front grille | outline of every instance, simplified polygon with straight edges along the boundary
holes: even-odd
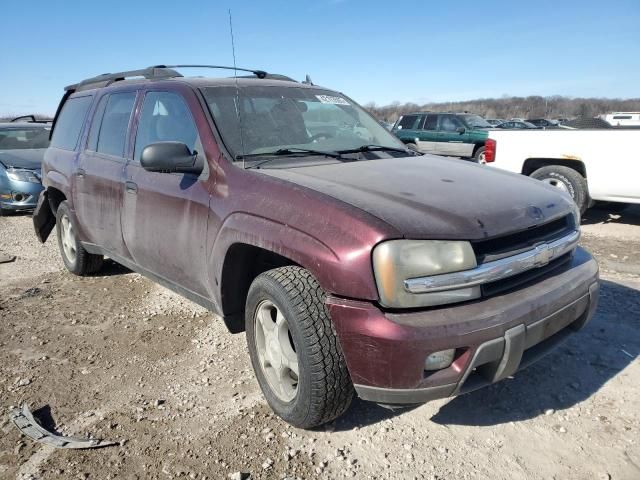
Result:
[[[482,296],[487,297],[509,292],[517,288],[525,286],[535,281],[540,280],[548,274],[570,260],[573,253],[569,252],[553,260],[546,265],[538,268],[533,269],[511,277],[482,285]]]
[[[526,230],[490,239],[473,242],[472,244],[476,257],[478,265],[510,256],[529,250],[538,244],[553,241],[577,229],[573,215],[570,214],[560,218],[544,224],[532,227]]]

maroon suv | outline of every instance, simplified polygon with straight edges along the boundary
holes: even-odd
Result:
[[[598,295],[598,266],[591,256],[579,246],[579,213],[569,197],[538,181],[470,163],[411,152],[352,100],[338,92],[259,71],[230,78],[185,78],[172,68],[162,67],[104,75],[67,87],[57,113],[42,172],[45,186],[33,221],[40,240],[44,242],[55,225],[62,258],[69,271],[82,276],[98,271],[105,256],[150,278],[220,315],[231,332],[246,331],[250,357],[262,391],[273,411],[295,426],[311,427],[336,418],[346,410],[354,396],[391,406],[415,404],[462,393],[503,379],[537,359],[572,332],[583,327],[593,315]]]

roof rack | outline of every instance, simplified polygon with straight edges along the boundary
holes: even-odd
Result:
[[[40,119],[40,120],[36,119],[35,115],[24,115],[22,116],[16,117],[11,119],[10,122],[13,123],[17,122],[38,123],[49,123],[53,120]]]
[[[83,80],[81,82],[65,87],[65,91],[71,92],[104,87],[116,82],[137,77],[142,77],[146,79],[155,80],[181,77],[184,76],[175,70],[175,68],[206,68],[231,70],[245,72],[249,72],[261,79],[269,78],[267,79],[294,80],[283,75],[273,74],[269,74],[265,71],[259,70],[240,68],[229,66],[183,64],[179,65],[159,65],[153,66],[143,69],[111,73],[107,73]]]
[[[104,87],[109,85],[114,82],[124,80],[128,78],[138,77],[142,77],[146,79],[162,79],[180,77],[183,76],[176,71],[165,67],[150,67],[143,69],[119,72],[115,73],[107,73],[83,80],[81,82],[65,87],[65,91],[76,91]]]

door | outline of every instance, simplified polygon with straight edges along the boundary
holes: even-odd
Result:
[[[473,144],[470,143],[470,135],[467,127],[463,124],[461,120],[454,115],[439,115],[439,153],[443,155],[460,156],[464,157],[471,156],[473,149]]]
[[[75,200],[74,205],[84,240],[102,247],[110,252],[121,255],[125,253],[120,218],[124,180],[123,176],[124,170],[127,135],[136,98],[136,91],[105,95],[100,100],[94,114],[86,146],[81,152],[76,173]]]
[[[415,114],[411,114],[409,115],[404,115],[394,128],[394,134],[405,143],[415,143],[420,150],[420,143],[419,139],[420,131],[420,127],[422,123],[423,115]]]
[[[208,181],[209,177],[209,167],[200,142],[200,136],[188,106],[181,94],[165,91],[147,91],[141,105],[132,160],[127,163],[125,171],[125,189],[122,222],[124,242],[135,263],[147,270],[186,289],[201,295],[206,295],[207,262],[205,249],[209,201]],[[142,151],[147,145],[164,141],[176,141],[186,144],[192,152],[197,152],[205,167],[202,174],[168,173],[144,171],[139,162]]]
[[[421,151],[425,153],[438,153],[438,133],[437,129],[438,115],[434,114],[429,114],[424,116],[424,121],[421,129],[419,133],[419,139],[418,146]]]

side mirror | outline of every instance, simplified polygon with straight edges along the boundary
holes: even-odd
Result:
[[[466,130],[465,127],[458,127],[456,130],[456,132],[460,134],[464,134]]]
[[[174,173],[189,173],[199,175],[203,169],[203,165],[198,165],[197,151],[191,152],[185,143],[168,141],[150,144],[143,149],[140,159],[140,164],[145,170],[153,172]]]

